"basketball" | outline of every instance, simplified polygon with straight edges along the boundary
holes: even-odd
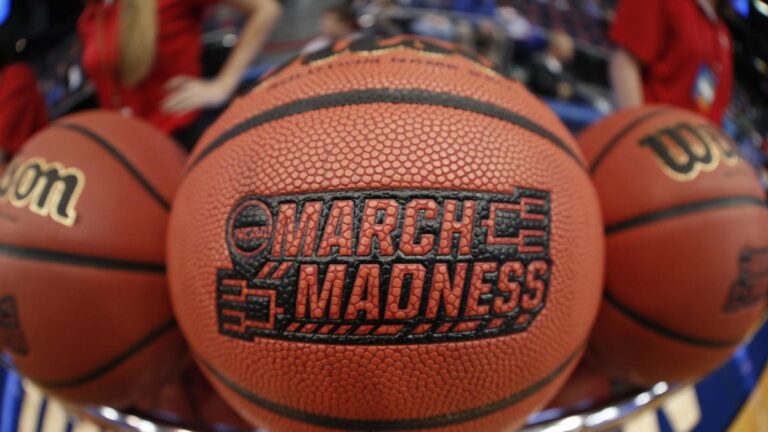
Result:
[[[0,342],[19,371],[51,394],[76,402],[123,406],[157,387],[175,367],[186,349],[172,314],[165,276],[164,243],[169,204],[181,175],[184,157],[174,142],[144,123],[105,112],[89,112],[65,117],[32,137],[9,165],[0,181],[0,307],[2,311]]]
[[[660,380],[679,382],[701,377],[727,360],[757,321],[764,307],[768,266],[768,219],[762,190],[751,167],[741,159],[734,146],[713,123],[695,114],[666,106],[654,106],[623,111],[602,121],[584,132],[579,139],[589,164],[589,168],[600,198],[607,240],[606,291],[591,341],[591,350],[613,376],[648,386]]]
[[[210,430],[247,431],[253,429],[242,418],[231,409],[215,391],[195,363],[188,359],[182,367],[182,373],[175,379],[170,381],[157,391],[137,402],[133,407],[136,412],[146,414],[151,418],[172,422],[181,425],[190,430]]]
[[[602,402],[609,401],[614,395],[614,387],[610,378],[601,370],[601,365],[594,360],[587,352],[567,381],[553,399],[548,404],[547,408],[556,408],[570,410],[581,410],[586,408],[595,406]]]
[[[400,36],[383,40],[363,38],[293,60],[234,102],[199,141],[190,158],[173,209],[169,230],[168,261],[174,311],[198,363],[224,398],[249,421],[272,431],[367,430],[510,430],[522,424],[528,414],[544,405],[556,392],[580,358],[601,297],[604,242],[598,204],[584,160],[574,139],[555,115],[519,83],[503,77],[485,61],[448,43]]]

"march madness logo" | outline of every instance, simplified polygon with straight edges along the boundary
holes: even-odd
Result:
[[[329,343],[355,344],[437,342],[497,336],[525,331],[545,306],[552,268],[549,252],[550,230],[550,193],[518,188],[509,194],[438,191],[375,191],[308,194],[268,198],[248,195],[233,206],[225,231],[232,267],[218,270],[216,299],[219,333],[248,341],[258,337]]]
[[[701,172],[711,172],[718,168],[721,162],[728,166],[734,166],[740,160],[738,152],[732,143],[710,124],[697,124],[682,123],[662,129],[640,140],[640,146],[651,149],[663,171],[670,177],[678,181],[685,182],[693,180],[698,177]]]

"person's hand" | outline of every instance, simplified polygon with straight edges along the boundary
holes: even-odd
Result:
[[[170,80],[166,83],[165,88],[167,94],[162,104],[163,111],[167,113],[181,114],[203,108],[221,105],[230,97],[234,89],[218,80],[209,80],[187,76],[179,76]]]

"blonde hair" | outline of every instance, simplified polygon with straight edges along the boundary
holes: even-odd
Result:
[[[157,0],[120,0],[119,19],[119,49],[118,70],[119,78],[125,86],[132,87],[138,84],[148,75],[154,63],[157,46],[158,23]]]

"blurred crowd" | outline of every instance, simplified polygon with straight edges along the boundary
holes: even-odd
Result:
[[[445,39],[475,49],[496,63],[502,71],[527,84],[531,90],[548,100],[555,108],[563,106],[570,112],[580,113],[582,124],[616,108],[642,102],[633,92],[645,93],[647,103],[652,86],[644,81],[652,68],[636,51],[647,49],[625,40],[631,62],[624,64],[615,55],[616,34],[611,33],[612,24],[617,21],[619,0],[282,0],[281,18],[260,24],[274,29],[266,41],[253,44],[242,57],[250,61],[245,71],[238,67],[230,75],[242,75],[239,88],[244,88],[270,67],[297,53],[321,49],[339,40],[372,34],[382,36],[410,33]],[[44,99],[52,117],[60,116],[74,109],[96,105],[93,86],[82,66],[82,44],[79,35],[69,34],[33,62]],[[700,86],[704,103],[728,105],[714,96],[707,100],[708,94],[721,89],[731,102],[723,124],[730,134],[749,147],[745,152],[757,163],[761,163],[768,150],[768,110],[753,93],[736,82],[730,98],[730,76],[701,83],[701,71],[693,71],[699,74],[693,78],[678,77],[682,80],[695,78],[695,86]],[[259,4],[259,0],[231,0],[207,9],[202,19],[202,76],[214,81],[227,66],[231,52],[240,44],[249,16],[239,6],[250,3]],[[622,82],[620,87],[631,91],[615,93],[615,75],[626,76],[634,67],[638,73],[637,82]],[[200,102],[195,105],[214,117],[217,103]],[[646,9],[663,3],[659,0],[636,2]],[[723,114],[716,112],[709,116],[719,122]],[[702,4],[711,0],[685,0]],[[221,94],[231,95],[236,90],[228,89]],[[668,81],[671,77],[660,77],[659,81]],[[217,94],[210,100],[221,102]],[[170,0],[155,0],[160,2],[174,3]],[[620,73],[610,74],[617,67]],[[194,138],[199,131],[189,134]]]

